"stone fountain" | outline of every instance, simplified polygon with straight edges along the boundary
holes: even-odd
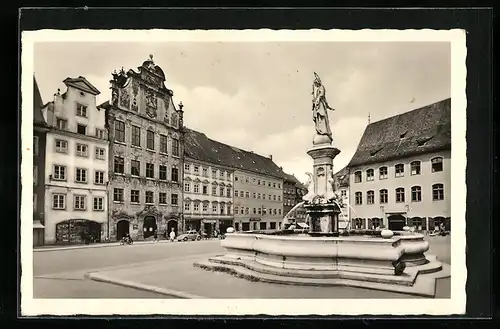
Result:
[[[449,265],[443,264],[434,256],[424,254],[430,248],[423,235],[409,232],[381,232],[385,234],[366,236],[339,236],[338,220],[342,205],[342,198],[335,188],[333,176],[333,160],[341,152],[334,145],[328,117],[328,111],[334,111],[327,102],[325,89],[318,75],[314,72],[312,113],[315,130],[311,149],[306,152],[313,160],[313,173],[306,173],[309,177],[307,185],[308,192],[303,198],[303,205],[309,217],[309,234],[305,236],[283,231],[270,234],[251,232],[236,232],[230,227],[225,239],[220,242],[225,250],[224,254],[199,262],[193,263],[195,267],[207,270],[227,272],[249,280],[280,284],[323,286],[349,286],[397,292],[430,297],[435,296],[435,279],[449,276]]]

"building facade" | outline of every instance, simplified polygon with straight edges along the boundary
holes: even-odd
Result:
[[[182,103],[177,109],[173,101],[173,92],[165,86],[166,76],[160,67],[156,65],[151,56],[138,68],[138,72],[132,70],[114,73],[111,81],[112,99],[100,106],[107,111],[107,125],[110,131],[109,164],[110,179],[108,188],[110,215],[109,235],[112,240],[119,240],[126,234],[130,234],[132,238],[140,240],[152,237],[155,231],[159,234],[168,233],[172,228],[177,232],[181,229],[182,211],[183,144],[183,118]]]
[[[351,215],[353,228],[374,228],[383,226],[393,230],[401,230],[405,225],[420,230],[433,230],[443,222],[449,231],[451,223],[451,202],[450,198],[451,184],[451,100],[448,99],[368,125],[349,166],[350,172],[350,197],[353,210]]]
[[[290,222],[298,221],[301,222],[305,221],[306,217],[306,212],[304,207],[297,205],[303,201],[302,197],[307,194],[307,190],[299,180],[293,175],[285,174],[283,188],[283,206],[284,210],[283,214],[287,217]]]
[[[187,157],[184,158],[183,205],[183,211],[186,230],[190,230],[203,231],[211,237],[216,229],[220,232],[225,232],[228,227],[232,226],[234,217],[232,209],[233,199],[233,170],[232,168],[203,161]]]
[[[46,135],[49,130],[48,126],[43,117],[42,110],[43,104],[40,92],[35,77],[34,80],[34,92],[33,115],[34,119],[33,126],[33,174],[33,246],[44,245],[45,202],[45,163],[46,159],[45,155],[46,141]]]
[[[343,202],[341,209],[341,213],[339,215],[339,219],[338,228],[341,230],[345,230],[349,229],[351,223],[350,216],[351,210],[350,212],[349,183],[349,168],[345,167],[333,175],[334,177],[335,188],[340,194],[342,198]]]
[[[215,168],[220,172],[224,170],[226,174],[225,180],[218,180],[216,184],[223,183],[226,188],[226,208],[223,219],[234,217],[231,224],[238,231],[245,230],[276,229],[281,226],[283,215],[283,180],[284,174],[281,168],[274,163],[271,157],[266,157],[212,140],[202,133],[186,128],[185,139],[185,157],[200,165],[199,170],[203,164],[208,167],[205,175],[212,175]],[[203,178],[203,172],[198,172],[200,188],[204,183],[208,190],[214,186],[207,184],[211,180]],[[194,207],[193,199],[184,199]],[[206,195],[203,199],[199,198],[197,202],[208,200]],[[227,197],[228,190],[233,193],[231,198]],[[188,175],[191,183],[194,176]],[[219,184],[219,197],[221,188]],[[218,211],[223,211],[219,206]],[[235,214],[230,216],[228,212]],[[227,184],[232,185],[228,188]]]
[[[105,126],[105,111],[96,107],[96,97],[100,92],[82,76],[77,78],[68,78],[63,81],[67,88],[66,92],[61,95],[59,90],[54,96],[54,100],[43,107],[42,112],[45,120],[50,128],[46,135],[45,162],[44,179],[46,187],[45,192],[45,212],[44,233],[45,243],[80,243],[85,237],[90,237],[97,242],[107,238],[107,194],[106,185],[108,178],[108,149],[107,132]]]

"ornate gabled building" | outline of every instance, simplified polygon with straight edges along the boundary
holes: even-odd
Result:
[[[372,123],[367,126],[354,155],[349,164],[350,178],[350,201],[354,210],[351,214],[353,228],[374,228],[384,226],[394,230],[400,230],[406,225],[419,230],[432,230],[442,222],[450,229],[451,203],[450,197],[451,185],[451,101],[449,98],[430,105]]]
[[[284,211],[283,213],[285,217],[298,203],[302,202],[302,197],[307,194],[307,190],[299,180],[293,175],[285,173],[284,179],[283,190],[283,205]],[[296,220],[301,221],[305,220],[306,216],[305,208],[299,206],[288,216],[289,220]]]
[[[112,95],[111,101],[100,105],[107,110],[107,125],[110,132],[109,163],[110,180],[108,184],[110,216],[109,234],[112,240],[118,240],[128,233],[135,239],[147,239],[157,231],[160,235],[173,229],[179,231],[181,223],[183,160],[184,149],[182,104],[177,108],[173,101],[173,91],[165,87],[166,77],[162,69],[154,63],[152,54],[149,59],[143,62],[137,72],[133,70],[112,73],[111,87]]]
[[[222,181],[218,179],[219,190],[223,182],[226,189],[226,194],[224,198],[224,220],[232,218],[234,212],[234,219],[231,223],[236,230],[246,230],[275,229],[280,226],[283,216],[283,188],[284,174],[281,168],[274,163],[271,157],[266,157],[212,140],[202,133],[186,128],[185,157],[197,163],[203,163],[213,169],[218,170],[220,179],[221,170],[226,173]],[[184,198],[184,203],[190,203],[194,206],[194,200]],[[232,199],[227,197],[229,183],[229,191],[233,191]],[[202,214],[194,219],[200,221],[204,218]],[[193,218],[193,213],[189,211],[184,214]],[[218,212],[222,212],[219,202]],[[212,171],[206,174],[213,175]],[[218,191],[219,196],[223,191]],[[224,221],[224,225],[230,224]]]
[[[341,213],[339,215],[339,223],[338,225],[339,229],[348,229],[350,225],[349,192],[349,169],[345,167],[333,175],[335,187],[335,191],[339,191],[343,201],[341,209]]]
[[[46,134],[45,157],[45,169],[43,173],[45,185],[44,238],[46,244],[57,243],[80,243],[84,240],[91,239],[98,242],[107,238],[107,217],[108,212],[106,183],[108,179],[108,145],[107,132],[105,126],[105,111],[96,106],[96,97],[101,92],[82,76],[75,78],[67,78],[63,82],[68,89],[62,94],[58,91],[54,96],[54,100],[46,104],[41,110],[49,129]]]

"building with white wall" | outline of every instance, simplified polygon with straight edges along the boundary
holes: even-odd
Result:
[[[442,222],[449,231],[451,223],[451,98],[376,122],[368,125],[353,157],[349,164],[350,177],[349,186],[351,204],[354,210],[351,214],[353,228],[373,228],[384,226],[394,230],[400,230],[406,225],[419,230],[433,230]]]
[[[105,127],[105,111],[96,107],[96,97],[100,92],[82,76],[77,78],[67,78],[63,82],[68,89],[62,95],[59,90],[54,96],[54,100],[43,107],[42,112],[45,120],[50,129],[46,136],[46,158],[44,175],[46,188],[45,193],[45,243],[80,243],[86,237],[91,236],[96,242],[106,239],[108,211],[107,202],[108,160],[108,150],[107,131]]]

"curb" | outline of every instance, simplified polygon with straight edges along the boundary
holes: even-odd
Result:
[[[98,248],[117,247],[121,247],[122,245],[115,243],[102,243],[104,244],[92,245],[87,245],[71,246],[65,247],[43,248],[35,248],[34,247],[33,252],[39,252],[60,251],[68,250],[87,249]],[[152,241],[139,241],[135,242],[132,246],[137,245],[160,244],[158,243],[170,243],[170,240],[160,240],[160,241],[156,243]],[[211,240],[206,240],[209,241],[213,241]]]
[[[171,290],[157,287],[124,280],[118,279],[113,279],[106,276],[94,273],[87,273],[83,276],[86,278],[94,281],[107,283],[122,286],[136,289],[146,291],[148,291],[172,297],[175,297],[183,299],[204,299],[208,298],[179,291]]]

